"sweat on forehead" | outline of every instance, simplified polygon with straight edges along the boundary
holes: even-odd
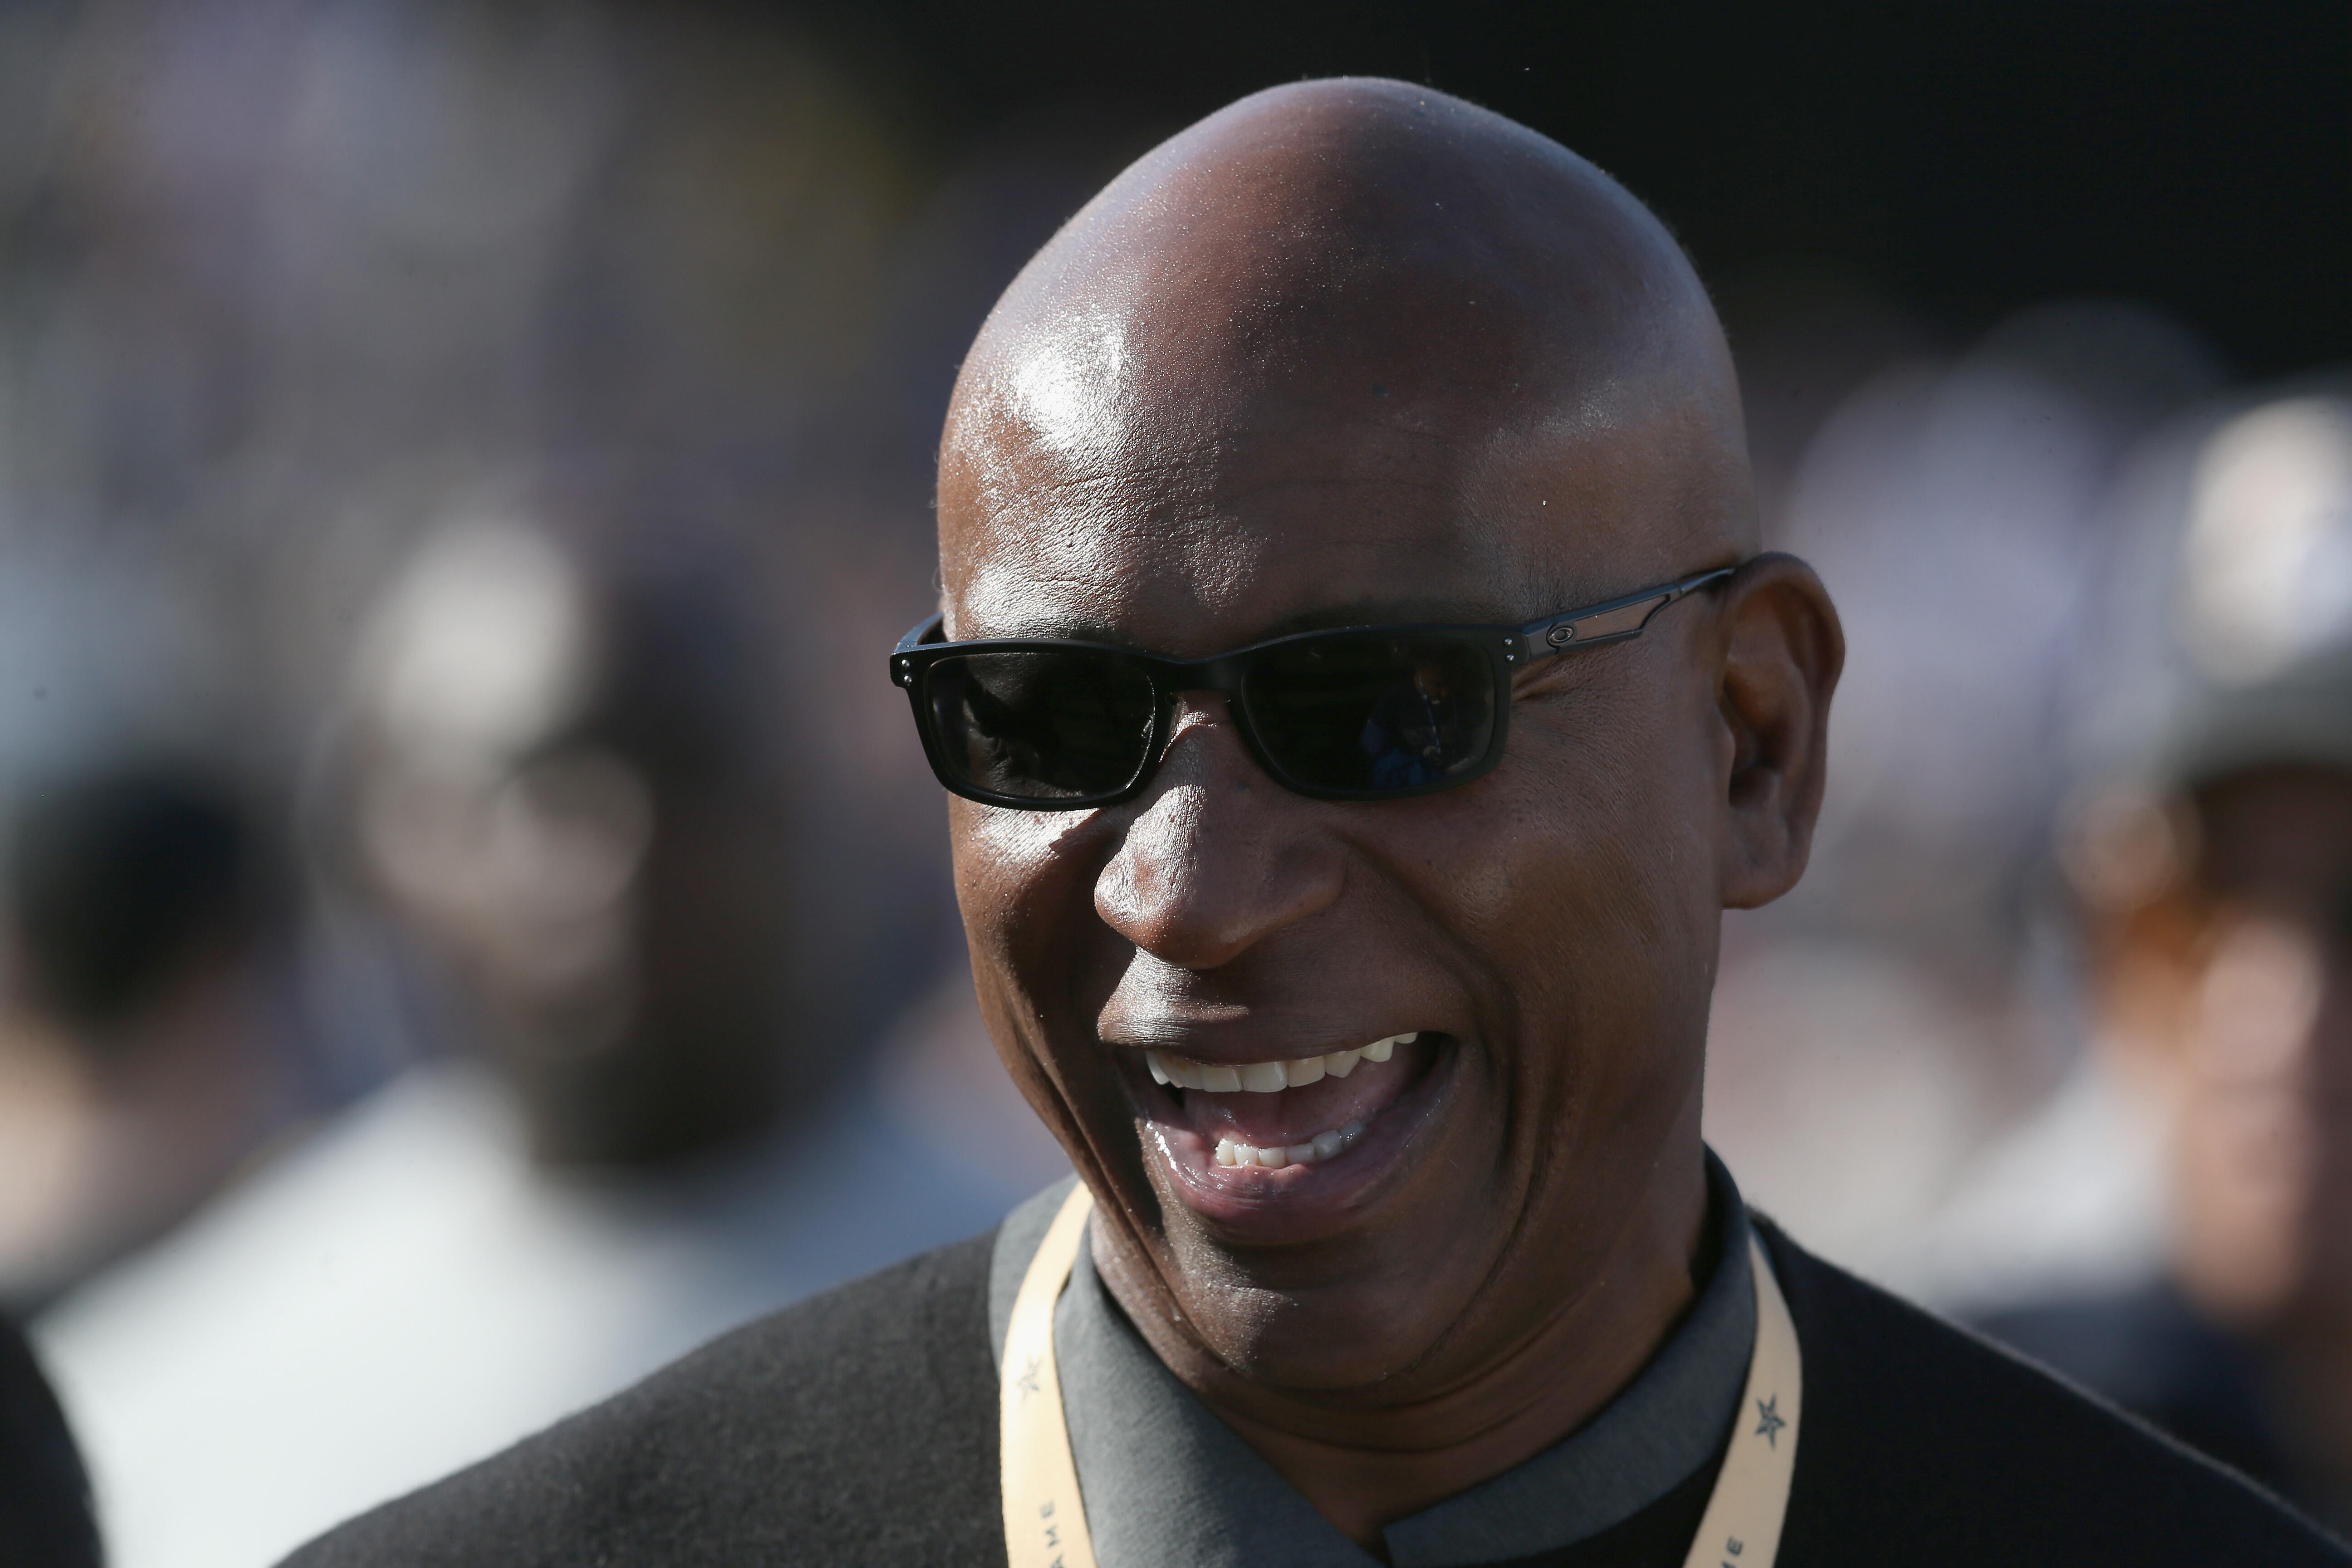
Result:
[[[1670,235],[1632,195],[1574,153],[1517,124],[1445,95],[1392,81],[1344,79],[1279,88],[1247,98],[1166,142],[1114,180],[1030,263],[992,311],[960,375],[941,451],[942,559],[951,600],[1010,551],[1034,574],[1049,556],[1088,573],[1091,536],[1115,531],[1159,559],[1128,563],[1198,576],[1202,560],[1231,559],[1237,531],[1262,539],[1284,495],[1347,488],[1392,503],[1359,513],[1407,532],[1443,516],[1458,549],[1465,521],[1542,526],[1608,513],[1628,570],[1685,570],[1698,553],[1746,545],[1746,462],[1730,360],[1705,291]],[[1559,462],[1570,453],[1601,454],[1584,494],[1559,490]],[[1523,557],[1532,541],[1482,541],[1486,555]]]

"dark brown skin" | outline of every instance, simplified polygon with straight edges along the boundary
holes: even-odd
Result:
[[[1006,1064],[1099,1197],[1095,1258],[1113,1293],[1164,1362],[1342,1530],[1377,1551],[1379,1528],[1510,1468],[1582,1425],[1639,1371],[1688,1303],[1705,1209],[1699,1083],[1721,909],[1769,902],[1800,876],[1821,791],[1825,712],[1843,652],[1834,610],[1801,563],[1759,555],[1730,359],[1702,288],[1657,222],[1596,169],[1521,127],[1425,89],[1360,80],[1302,84],[1250,98],[1168,142],[1116,181],[1025,271],[993,313],[962,373],[942,447],[939,516],[950,636],[1077,636],[1192,657],[1312,626],[1391,620],[1510,623],[1742,561],[1733,583],[1664,610],[1643,637],[1524,671],[1502,766],[1469,786],[1401,802],[1329,803],[1288,794],[1255,766],[1217,697],[1187,697],[1163,763],[1137,800],[1087,813],[1022,814],[955,802],[950,829],[982,1007]],[[1337,1217],[1228,1223],[1186,1203],[1139,1113],[1141,1047],[1236,1063],[1344,1048],[1410,1028],[1444,1041],[1441,1112]]]

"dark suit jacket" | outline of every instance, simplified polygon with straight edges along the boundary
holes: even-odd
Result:
[[[2014,1306],[1979,1318],[1971,1326],[2293,1501],[2301,1482],[2267,1408],[2252,1350],[2200,1319],[2169,1283],[2154,1282],[2129,1290]]]
[[[782,1311],[720,1340],[629,1391],[444,1482],[365,1515],[295,1554],[289,1568],[519,1568],[593,1563],[612,1568],[741,1568],[762,1563],[1002,1565],[996,1384],[985,1311],[991,1241],[983,1237],[936,1251]],[[1784,1568],[2026,1568],[2030,1565],[2352,1564],[2352,1556],[2245,1481],[2005,1352],[1812,1258],[1768,1225],[1759,1225],[1796,1321],[1804,1360],[1804,1424],[1780,1560]],[[1679,1567],[1705,1491],[1695,1480],[1645,1516],[1544,1563]]]
[[[84,1470],[58,1405],[27,1347],[13,1325],[0,1318],[0,1568],[97,1568],[101,1557]]]

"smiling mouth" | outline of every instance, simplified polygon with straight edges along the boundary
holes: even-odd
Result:
[[[1144,1052],[1144,1063],[1159,1090],[1150,1094],[1152,1117],[1209,1170],[1229,1173],[1286,1171],[1333,1162],[1360,1144],[1381,1115],[1411,1093],[1433,1060],[1443,1037],[1417,1030],[1382,1037],[1361,1047],[1302,1058],[1249,1063],[1218,1063],[1157,1050]]]

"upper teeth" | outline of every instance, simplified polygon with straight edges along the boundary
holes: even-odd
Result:
[[[1363,1047],[1308,1058],[1234,1065],[1201,1062],[1171,1052],[1146,1051],[1146,1061],[1157,1083],[1208,1092],[1271,1092],[1313,1083],[1327,1076],[1344,1078],[1353,1071],[1359,1061],[1388,1062],[1396,1046],[1412,1044],[1418,1038],[1418,1031],[1388,1037]]]

